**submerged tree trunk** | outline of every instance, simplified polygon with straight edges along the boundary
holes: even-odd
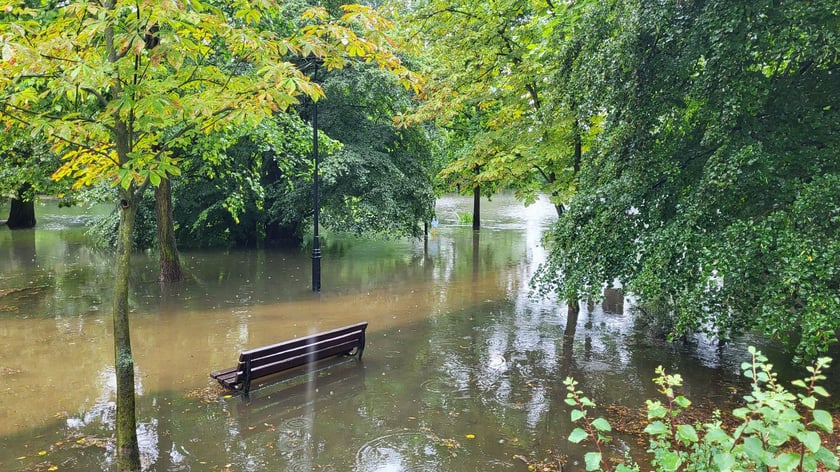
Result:
[[[480,230],[480,196],[481,194],[480,189],[480,185],[476,184],[474,190],[473,219],[472,226],[473,230]]]
[[[171,188],[170,178],[164,178],[155,189],[155,204],[157,224],[157,232],[159,247],[159,281],[164,282],[177,282],[183,280],[183,274],[179,258],[174,230]]]
[[[6,224],[11,229],[27,229],[35,227],[36,223],[34,204],[32,199],[25,199],[24,194],[31,188],[30,184],[24,184],[17,192],[17,197],[11,199],[9,216]]]
[[[118,471],[140,471],[139,449],[136,432],[134,373],[134,364],[130,339],[128,298],[130,261],[137,202],[130,191],[120,191],[121,197],[119,208],[120,219],[115,268],[115,276],[113,300],[113,314],[115,357],[115,367],[117,384],[116,399],[116,458]]]

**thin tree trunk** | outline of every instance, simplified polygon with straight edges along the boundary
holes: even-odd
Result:
[[[113,307],[114,340],[115,348],[115,367],[117,383],[116,400],[116,465],[119,472],[140,470],[139,449],[136,432],[134,365],[130,339],[128,298],[130,261],[136,209],[136,203],[130,191],[121,191],[119,232],[116,256]]]
[[[115,275],[113,301],[113,315],[116,383],[116,472],[139,472],[141,469],[136,428],[134,373],[134,364],[130,341],[128,300],[130,261],[137,208],[136,185],[132,182],[127,189],[120,188],[119,213],[120,217],[115,266]],[[117,111],[115,112],[112,133],[113,142],[120,166],[127,163],[132,149],[130,127]],[[104,31],[105,42],[109,63],[114,64],[119,60],[119,54],[115,45],[114,32],[112,26],[107,26]],[[110,98],[122,97],[122,83],[117,76],[111,77]],[[106,0],[103,5],[108,10],[115,10],[117,0]]]
[[[157,233],[159,245],[159,281],[164,282],[177,282],[183,280],[183,275],[176,242],[172,212],[171,180],[165,177],[155,189],[155,201],[157,225]]]
[[[31,188],[30,184],[26,183],[21,186],[17,193],[17,197],[11,199],[9,216],[6,224],[11,229],[29,229],[35,227],[36,223],[34,204],[34,200],[25,200],[21,197]]]
[[[480,185],[476,184],[474,191],[473,219],[472,226],[473,230],[480,230]]]

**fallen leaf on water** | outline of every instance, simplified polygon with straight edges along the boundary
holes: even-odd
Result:
[[[475,439],[476,436],[473,434],[467,434],[464,436],[468,439]]]
[[[19,456],[21,457],[17,457],[16,460],[21,460],[26,459],[26,456]]]
[[[39,451],[38,454],[39,456],[43,456],[47,454],[47,451],[43,450],[41,451]]]

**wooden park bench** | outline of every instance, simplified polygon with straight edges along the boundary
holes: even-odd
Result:
[[[254,380],[280,373],[335,356],[354,355],[361,359],[365,344],[365,333],[367,321],[353,325],[246,351],[240,353],[238,366],[210,373],[210,376],[227,388],[240,391],[247,395]]]

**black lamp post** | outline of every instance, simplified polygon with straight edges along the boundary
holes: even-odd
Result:
[[[318,130],[318,111],[317,100],[313,99],[312,123],[313,133],[313,157],[314,161],[313,182],[313,196],[314,212],[313,233],[312,258],[312,292],[320,292],[321,288],[321,253],[319,237],[319,215],[320,211],[319,194],[319,159]],[[313,82],[317,81],[317,75],[320,58],[314,58],[313,62],[314,64]]]

